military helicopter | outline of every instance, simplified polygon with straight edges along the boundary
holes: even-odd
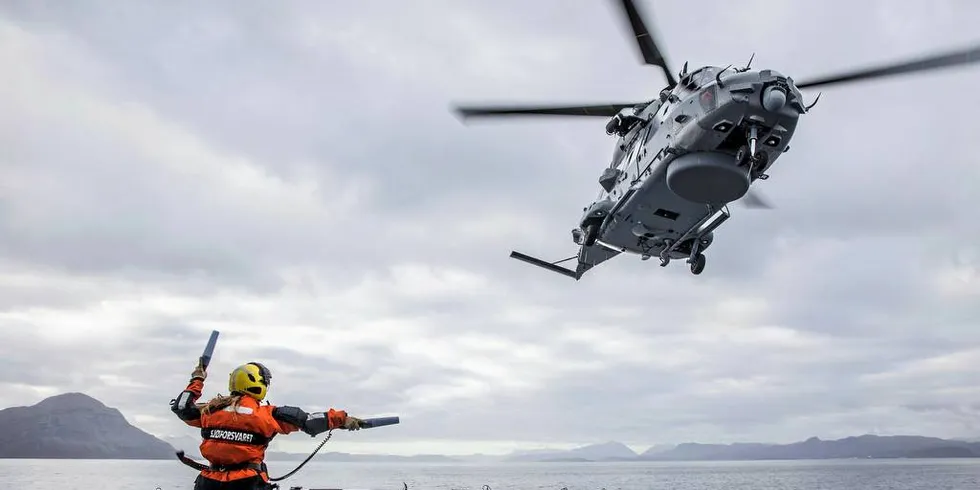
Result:
[[[706,265],[705,250],[712,244],[715,230],[731,217],[727,204],[739,200],[749,208],[772,208],[767,201],[749,188],[758,180],[767,180],[769,171],[780,156],[788,150],[800,116],[811,111],[821,94],[807,104],[800,90],[953,66],[980,61],[980,46],[921,59],[821,77],[801,82],[771,69],[751,70],[754,53],[743,68],[704,66],[689,72],[686,62],[676,79],[633,0],[616,0],[634,36],[644,63],[661,68],[668,84],[651,101],[570,106],[536,106],[458,107],[454,109],[460,117],[520,115],[552,115],[609,117],[605,133],[618,138],[611,162],[598,177],[599,195],[584,211],[571,238],[580,247],[577,255],[552,263],[512,250],[511,257],[579,280],[588,270],[622,253],[638,254],[644,261],[656,255],[665,268],[673,259],[686,259],[692,274],[701,274]],[[574,270],[558,265],[574,258],[579,262]]]

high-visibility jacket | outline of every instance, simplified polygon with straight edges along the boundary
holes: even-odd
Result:
[[[202,470],[200,475],[212,480],[229,481],[261,475],[266,482],[269,478],[264,463],[265,453],[269,444],[277,434],[287,434],[301,430],[311,436],[344,426],[347,415],[345,411],[330,409],[325,412],[308,413],[297,407],[263,404],[248,395],[239,396],[237,403],[204,414],[202,410],[203,405],[196,404],[202,393],[204,382],[202,378],[193,378],[179,397],[171,402],[171,410],[188,425],[200,428],[203,440],[200,446],[201,455],[210,462],[210,467]]]

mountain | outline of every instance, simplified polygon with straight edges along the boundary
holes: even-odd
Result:
[[[650,447],[645,451],[639,455],[639,458],[644,459],[652,456],[658,454],[674,449],[677,446],[666,444],[661,444],[657,445],[654,445]]]
[[[516,462],[576,462],[633,460],[639,457],[634,451],[622,443],[610,441],[605,443],[588,445],[569,450],[538,450],[513,453],[504,460]]]
[[[117,409],[108,407],[96,399],[81,393],[67,393],[50,397],[32,406],[13,407],[0,410],[0,458],[110,459],[170,459],[174,457],[173,448],[165,442],[131,425]]]
[[[884,458],[970,457],[980,457],[980,443],[972,443],[961,441],[919,436],[885,436],[863,435],[836,440],[826,441],[813,437],[804,441],[785,445],[753,443],[741,443],[725,445],[687,443],[681,444],[670,450],[642,456],[642,460],[762,460],[817,459]]]

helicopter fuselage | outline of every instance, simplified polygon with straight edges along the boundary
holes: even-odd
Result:
[[[607,133],[618,135],[619,141],[611,163],[600,176],[600,195],[584,210],[579,229],[573,231],[573,240],[580,245],[591,246],[597,244],[612,250],[637,254],[647,258],[658,255],[664,267],[672,259],[688,257],[693,273],[700,273],[704,266],[703,251],[712,244],[714,230],[730,216],[726,204],[744,196],[754,181],[768,178],[766,172],[788,147],[800,115],[808,111],[801,94],[791,79],[771,70],[726,69],[708,66],[683,75],[672,90],[663,92],[659,100],[622,110],[607,123]]]
[[[714,231],[731,216],[727,204],[740,199],[748,207],[769,207],[759,194],[749,189],[756,181],[768,179],[767,171],[788,148],[800,116],[809,112],[819,99],[819,94],[806,106],[800,91],[980,62],[980,45],[906,61],[828,74],[797,82],[772,70],[750,70],[754,54],[743,68],[705,66],[689,73],[686,62],[676,78],[645,19],[636,0],[615,0],[645,65],[659,67],[667,82],[658,99],[644,103],[621,101],[585,104],[474,106],[456,108],[461,117],[488,116],[551,115],[610,118],[605,131],[619,139],[611,163],[598,178],[601,189],[596,200],[586,207],[571,238],[579,245],[577,255],[553,262],[512,250],[510,257],[578,280],[591,269],[623,253],[639,254],[644,260],[656,255],[664,267],[673,259],[686,257],[693,274],[701,274],[706,263],[703,251],[713,244]],[[558,265],[571,259],[577,262],[573,268]]]

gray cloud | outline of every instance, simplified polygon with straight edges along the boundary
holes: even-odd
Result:
[[[704,276],[627,257],[608,262],[577,284],[506,258],[511,247],[556,259],[572,254],[570,231],[613,147],[598,121],[517,121],[461,125],[447,109],[460,100],[646,100],[657,93],[662,78],[638,62],[615,10],[590,2],[443,2],[400,5],[389,2],[257,4],[186,5],[104,1],[82,10],[50,2],[5,2],[0,8],[0,61],[10,68],[0,100],[0,356],[9,360],[1,379],[0,405],[24,404],[65,389],[88,391],[160,435],[184,431],[165,406],[181,389],[211,328],[223,331],[206,393],[223,391],[226,373],[240,361],[259,359],[274,369],[272,400],[318,410],[331,406],[362,414],[402,413],[403,425],[344,439],[353,448],[426,441],[422,452],[506,441],[569,443],[616,439],[638,445],[670,441],[788,440],[878,431],[975,436],[978,295],[978,230],[970,199],[980,181],[972,108],[978,106],[975,67],[826,91],[762,189],[780,208],[766,212],[733,207],[734,218],[719,231]],[[733,10],[719,1],[693,12],[680,1],[649,4],[672,65],[740,63],[756,51],[755,67],[771,66],[796,78],[958,46],[976,39],[968,20],[980,13],[972,2],[881,2],[841,5],[832,3],[774,5],[759,1]]]

